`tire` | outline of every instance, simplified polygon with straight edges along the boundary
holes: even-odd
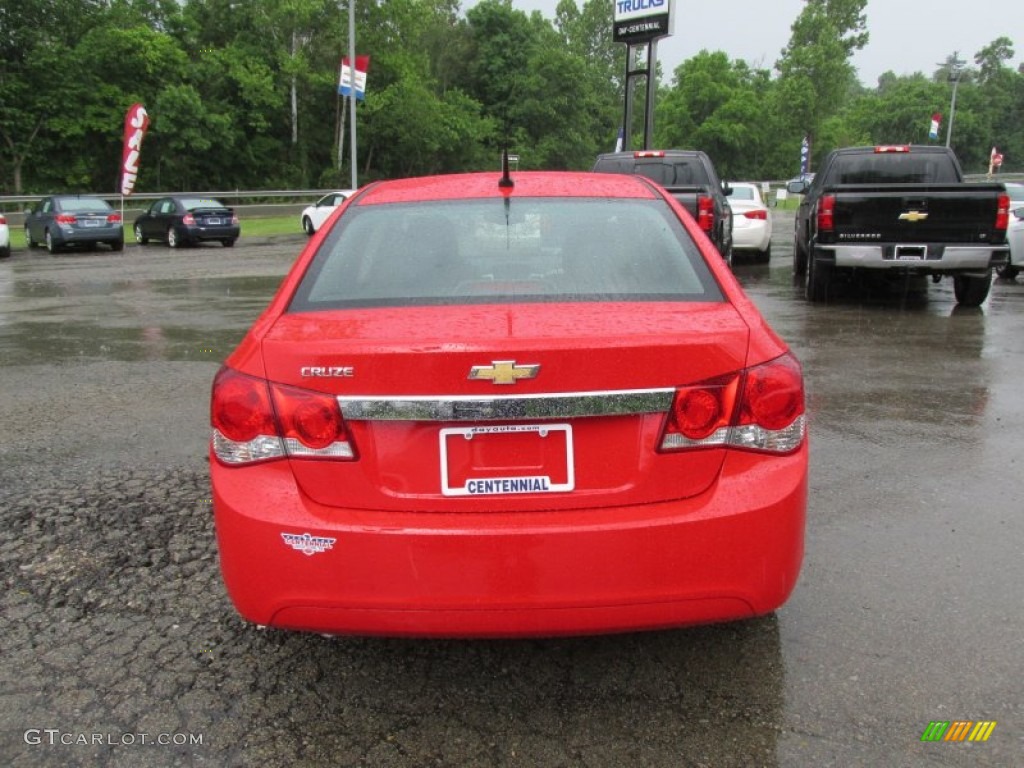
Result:
[[[954,275],[954,293],[958,304],[969,307],[978,307],[985,301],[989,293],[992,279],[990,270],[987,275],[983,277],[963,275]]]
[[[794,248],[793,267],[794,275],[801,276],[806,275],[808,261],[807,252],[802,248],[800,236],[794,236]]]
[[[755,257],[755,262],[761,264],[767,264],[770,262],[771,254],[771,244],[763,251],[758,251]]]
[[[830,291],[833,275],[833,264],[820,262],[814,259],[808,259],[807,268],[806,299],[813,303],[819,303],[827,301]]]
[[[11,254],[10,246],[0,247],[0,258],[9,258]]]
[[[54,254],[59,253],[61,249],[59,245],[53,240],[50,230],[47,228],[44,233],[45,246],[50,254]]]
[[[177,248],[182,247],[183,243],[179,238],[177,233],[173,226],[167,228],[167,243],[170,248]]]
[[[134,226],[134,235],[136,240],[138,244],[142,245],[146,245],[148,242],[148,238],[144,234],[142,228],[140,224],[136,223]]]
[[[302,225],[305,232],[309,237],[315,234],[315,230],[311,220],[308,216],[304,216],[302,221]]]
[[[28,249],[34,249],[38,247],[38,243],[33,239],[31,235],[30,228],[26,226],[25,229],[25,239]]]
[[[222,240],[222,243],[224,247],[229,247],[227,248],[233,247],[235,243],[235,239],[229,239],[231,238]]]
[[[999,277],[1004,279],[1011,280],[1015,279],[1021,268],[1012,264],[1008,264],[998,268],[996,272]]]
[[[110,244],[111,249],[116,252],[120,252],[123,251],[124,245],[124,240],[118,240],[116,241],[112,241]]]

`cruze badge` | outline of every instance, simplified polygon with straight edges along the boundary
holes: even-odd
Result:
[[[536,377],[540,368],[539,364],[518,365],[513,361],[492,361],[492,365],[484,366],[472,366],[468,378],[472,380],[480,379],[493,381],[492,383],[502,385],[513,385],[520,379],[531,379]]]
[[[315,537],[308,533],[301,534],[281,533],[282,538],[287,545],[296,550],[308,556],[325,552],[326,551],[332,549],[336,539],[324,537]]]
[[[899,217],[899,220],[913,223],[927,219],[929,214],[928,213],[915,210],[902,213]]]
[[[350,366],[333,366],[329,367],[319,366],[305,366],[300,369],[300,375],[303,377],[325,377],[329,378],[344,377],[354,377],[354,367]]]

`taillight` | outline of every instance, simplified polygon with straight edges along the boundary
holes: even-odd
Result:
[[[239,223],[239,219],[237,215],[233,214],[231,218],[231,224],[234,225],[238,225]]]
[[[182,220],[183,224],[189,226],[193,226],[195,223],[195,219],[193,215],[189,213],[184,215]]]
[[[819,200],[817,211],[817,226],[819,232],[831,232],[834,228],[834,219],[835,195],[824,195]]]
[[[704,232],[712,232],[714,224],[714,202],[712,198],[708,196],[699,196],[697,202],[697,210],[698,214],[697,219],[698,224]]]
[[[272,383],[223,367],[214,379],[211,401],[212,444],[215,456],[224,463],[236,465],[285,457],[354,458],[354,451],[348,439],[337,401],[330,395]]]
[[[996,219],[995,220],[995,230],[1006,231],[1009,225],[1010,205],[1010,199],[1008,194],[1001,194],[998,198]]]
[[[1,214],[0,215],[0,224],[6,224],[7,222],[5,217]]]
[[[349,440],[337,401],[333,396],[289,386],[272,384],[273,400],[287,454],[294,456],[313,456],[351,459],[355,456]]]
[[[69,214],[59,214],[55,217],[55,221],[59,224],[74,224],[77,220],[75,215]]]
[[[910,153],[910,145],[878,145],[880,146],[875,146],[874,151],[876,154],[891,153]]]
[[[788,453],[797,449],[803,441],[805,434],[804,390],[802,372],[798,361],[790,354],[733,375],[677,389],[661,443],[661,449],[667,451],[718,446],[733,447],[775,453]]]
[[[107,220],[108,223],[117,224],[121,223],[122,219],[121,215],[115,212],[108,215]]]
[[[665,151],[647,150],[645,151],[634,151],[634,158],[661,158],[665,157]]]
[[[767,211],[761,210],[752,210],[744,213],[744,217],[748,219],[757,220],[767,220],[768,216]]]

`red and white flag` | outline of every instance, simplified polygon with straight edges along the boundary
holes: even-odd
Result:
[[[125,116],[121,171],[121,195],[128,196],[132,194],[139,171],[139,164],[142,142],[150,122],[148,115],[142,104],[136,103],[130,107]]]
[[[370,55],[356,55],[355,60],[355,92],[356,98],[361,100],[365,99],[365,91]],[[340,74],[338,93],[343,96],[349,96],[351,87],[352,74],[349,64],[349,59],[346,55],[342,60]]]

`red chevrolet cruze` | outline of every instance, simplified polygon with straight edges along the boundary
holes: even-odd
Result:
[[[372,183],[350,198],[309,242],[268,307],[215,378],[212,395],[211,471],[221,564],[228,592],[243,618],[262,625],[330,633],[433,636],[511,636],[613,632],[739,619],[771,612],[786,600],[797,580],[803,553],[808,458],[802,373],[798,361],[767,325],[691,217],[662,188],[640,176],[526,172],[455,175]]]

